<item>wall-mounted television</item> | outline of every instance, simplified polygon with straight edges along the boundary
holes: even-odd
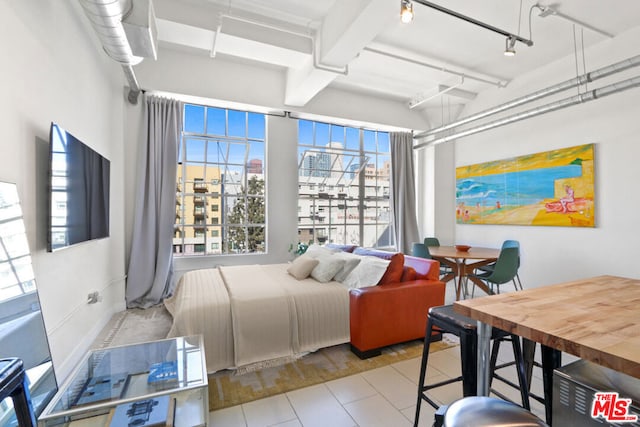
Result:
[[[49,181],[48,252],[91,240],[109,237],[110,164],[108,160],[55,123],[51,123],[49,143]]]

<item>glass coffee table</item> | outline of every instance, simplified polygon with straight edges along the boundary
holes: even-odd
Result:
[[[81,427],[88,426],[110,427],[121,426],[168,426],[183,427],[206,426],[208,419],[208,385],[204,349],[202,336],[198,335],[95,350],[90,351],[62,386],[38,419],[38,427],[59,426]]]

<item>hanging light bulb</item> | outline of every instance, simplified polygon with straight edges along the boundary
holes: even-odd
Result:
[[[411,4],[411,0],[401,0],[401,12],[400,14],[402,23],[408,23],[412,21],[414,16],[412,2]]]
[[[512,36],[508,36],[505,43],[505,48],[504,55],[510,57],[515,56],[516,53],[515,48],[516,38]]]

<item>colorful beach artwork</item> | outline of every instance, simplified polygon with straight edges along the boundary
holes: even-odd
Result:
[[[595,227],[594,188],[594,143],[467,166],[456,167],[456,219],[458,224],[497,224],[520,225],[587,227]]]

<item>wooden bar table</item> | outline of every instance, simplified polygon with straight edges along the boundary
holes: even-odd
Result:
[[[453,271],[440,279],[445,283],[453,279],[455,284],[456,294],[456,300],[460,300],[460,295],[463,284],[468,274],[473,272],[477,268],[491,263],[497,260],[500,253],[499,249],[479,247],[472,247],[467,251],[458,251],[455,246],[428,246],[430,255],[435,259],[452,268]],[[493,294],[485,283],[478,279],[470,277],[467,279],[471,280],[487,294]],[[467,265],[467,260],[475,261]]]
[[[489,365],[491,328],[496,327],[533,341],[542,344],[543,377],[547,423],[551,425],[551,414],[553,370],[560,366],[560,351],[565,352],[640,379],[640,280],[613,276],[601,276],[520,291],[455,302],[454,307],[455,311],[478,321],[478,395],[489,395]]]

